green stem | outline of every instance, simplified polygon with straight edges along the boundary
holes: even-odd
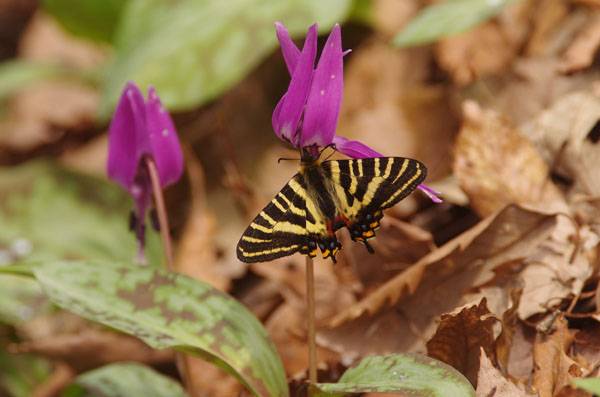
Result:
[[[315,324],[315,306],[314,283],[314,266],[312,258],[308,256],[306,258],[306,269],[307,301],[308,332],[309,363],[309,379],[310,383],[317,383],[316,351]],[[312,394],[309,386],[309,396]]]

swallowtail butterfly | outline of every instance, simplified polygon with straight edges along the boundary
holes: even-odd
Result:
[[[383,216],[382,210],[392,207],[412,192],[425,179],[427,171],[425,166],[417,160],[399,157],[386,157],[322,161],[305,153],[301,161],[300,170],[256,217],[243,234],[237,246],[237,256],[241,261],[250,263],[268,261],[298,252],[314,258],[319,248],[324,258],[330,258],[336,263],[336,255],[342,246],[334,233],[339,229],[347,226],[352,240],[362,242],[370,253],[374,252],[368,240],[373,238]]]

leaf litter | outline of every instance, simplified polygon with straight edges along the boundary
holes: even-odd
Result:
[[[388,212],[373,244],[376,254],[370,255],[340,232],[343,246],[337,265],[315,260],[320,377],[336,380],[343,368],[370,354],[419,352],[441,360],[461,371],[477,388],[477,396],[586,396],[569,383],[574,379],[596,375],[600,354],[600,301],[598,244],[600,240],[598,163],[600,90],[596,60],[598,52],[598,4],[578,1],[569,6],[555,1],[519,2],[505,9],[499,16],[460,36],[445,38],[435,45],[397,50],[389,47],[389,40],[420,6],[418,1],[396,2],[378,0],[372,30],[354,32],[351,54],[346,57],[345,92],[338,134],[365,142],[385,154],[423,159],[430,171],[427,183],[439,187],[446,202],[436,207],[416,193]],[[289,381],[307,377],[304,258],[294,256],[247,267],[234,259],[234,246],[246,223],[297,170],[297,161],[277,162],[278,157],[298,157],[271,138],[270,113],[286,83],[285,66],[273,55],[238,85],[208,106],[174,116],[189,152],[186,156],[188,180],[168,193],[168,205],[183,214],[173,225],[180,271],[229,292],[246,304],[263,321],[281,356]],[[80,118],[47,119],[44,107],[62,92],[48,94],[48,87],[34,87],[13,99],[9,121],[1,120],[1,130],[38,131],[20,143],[2,133],[2,148],[14,159],[30,158],[57,142],[50,132],[53,125],[87,136],[64,150],[63,163],[77,171],[96,172],[104,167],[101,155],[87,161],[68,161],[105,145],[87,125],[97,104],[96,92],[74,94],[68,83],[56,83],[70,94],[61,98],[81,110],[68,112]],[[31,332],[33,321],[12,326],[21,343],[11,344],[13,351],[36,353],[77,371],[115,360],[132,341],[120,335],[84,326],[78,335],[38,325],[52,323],[51,314],[33,328],[52,330],[42,335]],[[204,395],[237,394],[243,389],[237,381],[209,364],[194,360],[191,389]],[[142,354],[148,347],[135,347],[134,361],[158,364]],[[35,123],[18,110],[20,105],[34,110]],[[157,354],[175,369],[169,351]],[[105,56],[95,48],[87,61]],[[30,46],[44,40],[34,32]],[[26,104],[38,101],[41,107]]]

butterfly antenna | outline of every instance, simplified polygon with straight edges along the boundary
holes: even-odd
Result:
[[[280,158],[277,160],[278,164],[283,160],[288,161],[293,160],[297,161],[299,159],[289,158]]]
[[[319,153],[319,158],[320,158],[322,154],[325,150],[329,148],[333,148],[334,150],[331,154],[329,154],[325,160],[327,160],[335,153],[335,145],[336,144],[332,143],[330,144],[329,144],[322,149],[321,150]]]

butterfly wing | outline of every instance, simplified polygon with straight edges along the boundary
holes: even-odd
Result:
[[[374,230],[379,227],[379,222],[383,215],[382,210],[391,207],[409,195],[425,179],[427,172],[426,167],[419,161],[412,159],[396,157],[358,159],[325,161],[322,165],[323,171],[332,181],[339,208],[341,222],[334,224],[334,230],[347,225],[353,240],[364,242],[371,253],[372,249],[365,241],[375,236]]]
[[[248,263],[268,261],[289,255],[299,251],[309,255],[313,250],[309,250],[307,243],[306,214],[306,198],[301,193],[297,193],[292,187],[298,185],[299,176],[295,175],[257,216],[248,227],[240,239],[236,250],[238,259]]]

